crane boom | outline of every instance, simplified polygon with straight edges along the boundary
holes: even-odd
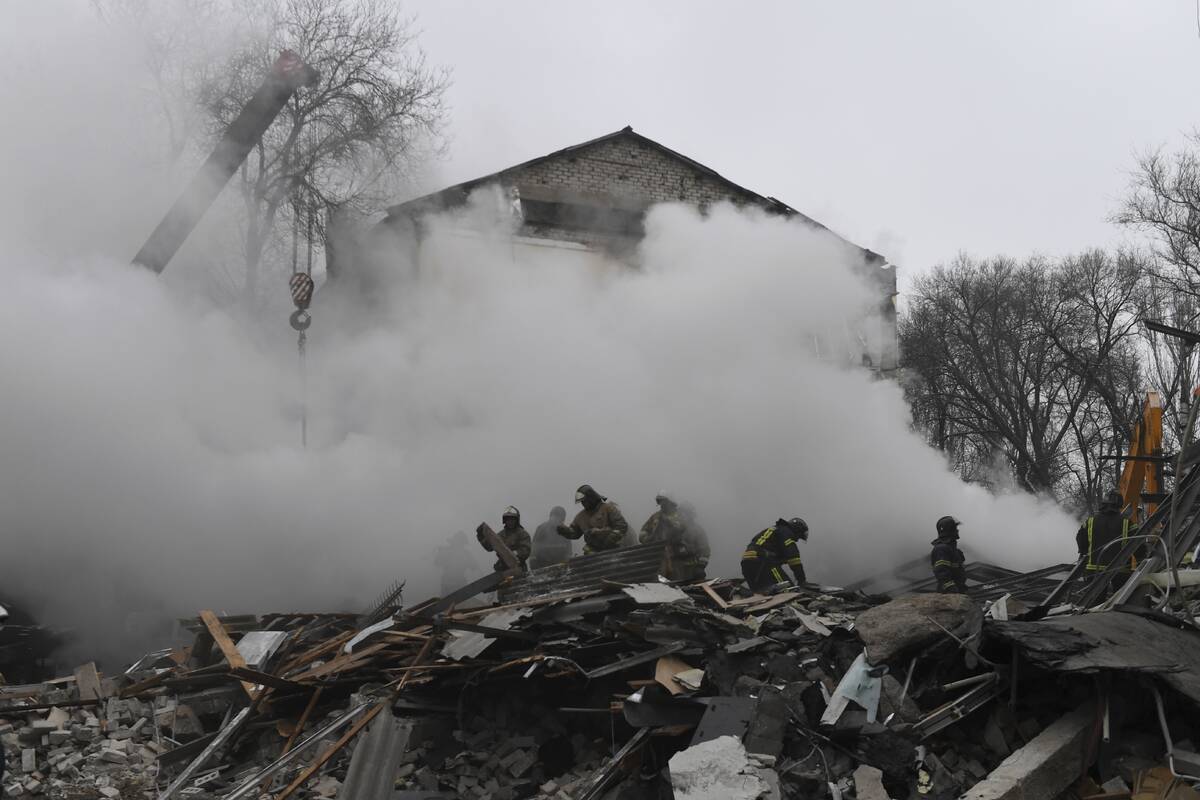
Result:
[[[157,273],[161,273],[282,109],[300,87],[314,85],[319,74],[292,51],[285,49],[274,63],[267,77],[226,131],[204,164],[157,226],[132,261]]]

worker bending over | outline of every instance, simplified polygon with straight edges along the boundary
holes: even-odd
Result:
[[[743,575],[751,590],[759,592],[788,581],[783,568],[789,567],[794,577],[796,585],[803,585],[807,580],[798,549],[798,540],[808,541],[809,528],[802,518],[795,517],[788,520],[780,518],[774,525],[763,530],[752,539],[745,549],[741,562]]]
[[[623,545],[629,526],[615,503],[602,496],[587,483],[577,489],[575,501],[583,506],[570,525],[558,525],[557,532],[563,537],[574,540],[584,538],[584,555],[616,549]]]
[[[502,529],[496,533],[503,542],[518,560],[522,570],[527,570],[527,563],[531,550],[531,539],[529,533],[521,526],[519,510],[512,506],[505,508],[502,514]],[[482,527],[477,533],[478,540],[487,552],[493,551],[492,544],[483,536]],[[498,558],[493,567],[496,572],[503,572],[509,568],[502,560]]]
[[[964,564],[966,558],[958,546],[960,521],[950,516],[942,516],[936,523],[937,538],[931,542],[931,564],[939,593],[965,593],[967,589]]]
[[[1131,522],[1121,514],[1124,500],[1118,491],[1109,491],[1099,505],[1099,513],[1088,517],[1077,531],[1076,540],[1079,556],[1086,559],[1086,570],[1093,572],[1102,572],[1112,565],[1123,545],[1114,544],[1118,539],[1127,540],[1130,534]]]
[[[665,492],[660,491],[655,499],[660,509],[650,516],[644,524],[639,535],[639,542],[643,544],[661,542],[666,544],[662,569],[664,577],[673,581],[687,581],[703,579],[710,551],[706,536],[701,528],[694,524],[694,513],[686,516],[680,505]]]

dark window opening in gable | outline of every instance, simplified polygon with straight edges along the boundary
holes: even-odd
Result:
[[[583,204],[545,201],[521,198],[521,206],[525,223],[532,225],[548,225],[570,230],[579,230],[636,237],[644,236],[644,210],[621,209]]]

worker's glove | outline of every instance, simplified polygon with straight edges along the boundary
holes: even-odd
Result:
[[[572,527],[564,524],[557,525],[556,531],[559,535],[565,538],[572,539],[578,538],[578,537]]]
[[[605,549],[608,544],[608,540],[614,531],[610,529],[597,528],[588,531],[584,537],[587,544],[594,549]]]

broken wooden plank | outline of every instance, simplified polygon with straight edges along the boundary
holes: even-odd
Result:
[[[407,672],[397,685],[389,699],[378,702],[359,719],[338,741],[328,748],[304,770],[282,791],[276,796],[275,800],[285,800],[322,768],[331,758],[357,736],[360,731],[399,695],[407,684],[411,672]],[[425,642],[410,668],[416,668],[428,655],[435,639],[431,638]]]
[[[675,642],[652,650],[638,653],[616,662],[595,669],[586,673],[588,680],[622,671],[628,668],[652,661],[664,656],[683,650],[687,645],[683,642]]]
[[[445,611],[463,601],[476,596],[481,593],[494,590],[505,580],[509,577],[521,574],[520,570],[509,570],[504,572],[494,572],[476,580],[471,583],[420,609],[421,613],[426,616],[431,616]]]
[[[729,603],[712,588],[711,581],[700,584],[701,587],[709,597],[720,609],[724,610],[729,608]]]
[[[389,641],[368,646],[352,653],[340,655],[321,665],[289,678],[292,682],[301,682],[354,668],[367,662],[376,654],[392,646]]]
[[[204,623],[214,642],[221,651],[231,668],[246,667],[246,663],[222,624],[213,611],[209,610],[202,610],[199,617]],[[242,680],[241,685],[252,701],[257,697],[257,691],[254,685]]]
[[[477,534],[488,544],[508,570],[523,571],[520,561],[516,557],[495,531],[484,521],[476,530]]]
[[[281,674],[285,674],[294,670],[308,665],[332,651],[338,650],[355,635],[356,631],[348,631],[334,637],[295,656],[277,671]]]
[[[297,682],[247,667],[231,667],[227,674],[246,682],[284,690],[305,689],[309,687]]]
[[[122,689],[119,693],[119,697],[123,699],[131,697],[162,685],[165,680],[170,677],[177,674],[174,670],[164,670],[163,671],[142,681],[131,684]]]

